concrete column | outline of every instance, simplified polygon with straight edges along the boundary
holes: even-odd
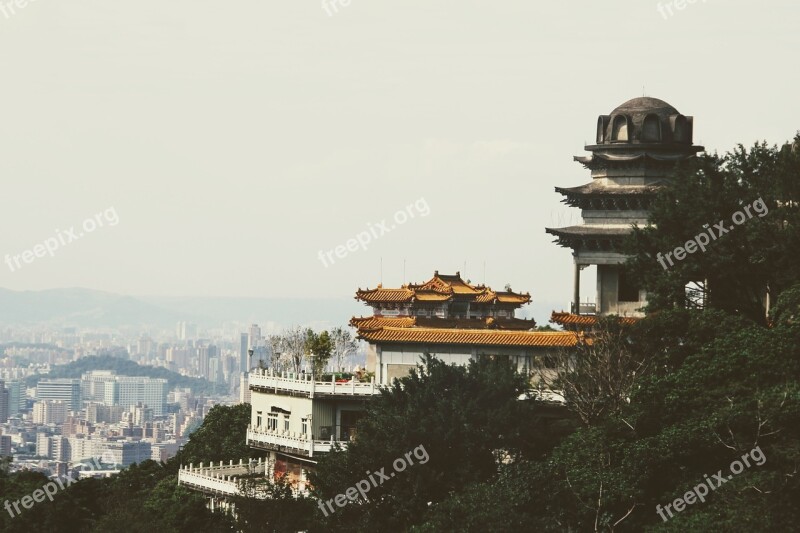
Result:
[[[573,300],[575,308],[574,311],[575,314],[580,314],[580,265],[575,261],[574,268],[574,289]]]

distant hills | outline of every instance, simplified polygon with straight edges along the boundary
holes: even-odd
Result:
[[[80,378],[84,373],[95,370],[112,370],[118,375],[123,376],[146,377],[167,379],[170,390],[176,387],[183,388],[191,388],[194,393],[209,393],[214,391],[214,384],[204,379],[184,376],[161,367],[143,366],[129,360],[110,356],[88,356],[65,365],[58,365],[52,368],[49,374],[31,376],[26,379],[27,387],[34,387],[40,379],[70,378],[75,379]],[[220,385],[220,389],[225,387]]]
[[[351,297],[331,298],[222,298],[200,297],[134,297],[81,288],[56,289],[37,291],[16,291],[0,288],[0,325],[27,325],[44,324],[56,327],[71,326],[81,327],[142,328],[156,327],[173,329],[179,321],[193,322],[203,327],[218,327],[227,322],[256,323],[262,325],[271,322],[278,327],[297,325],[323,329],[346,325],[351,317],[371,314],[371,310]],[[518,317],[535,317],[539,325],[547,325],[552,310],[561,310],[563,306],[534,300],[531,305],[522,309]]]
[[[38,324],[45,323],[55,325],[95,327],[107,327],[151,325],[162,325],[180,320],[179,316],[173,312],[128,296],[78,288],[36,291],[13,291],[0,288],[0,324]]]
[[[14,291],[0,288],[0,325],[22,325],[45,324],[56,326],[99,327],[157,327],[174,328],[178,321],[190,321],[199,325],[216,327],[226,322],[276,323],[280,327],[298,325],[326,328],[346,324],[352,316],[365,313],[367,309],[351,298],[327,299],[207,298],[188,297],[184,298],[134,297],[81,288],[55,289],[39,291]]]

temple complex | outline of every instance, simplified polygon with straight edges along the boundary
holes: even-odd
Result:
[[[530,294],[517,293],[510,290],[497,292],[483,285],[472,285],[462,279],[459,272],[454,275],[441,275],[436,270],[433,277],[425,283],[404,285],[398,289],[384,288],[380,285],[375,289],[357,290],[356,299],[362,301],[373,308],[374,315],[384,317],[401,316],[464,319],[513,318],[515,310],[530,302]]]
[[[367,370],[375,373],[376,382],[382,385],[390,385],[393,379],[407,375],[421,360],[424,354],[430,354],[447,363],[465,365],[482,357],[505,357],[521,371],[530,376],[539,360],[543,360],[555,350],[574,347],[580,338],[572,332],[535,331],[535,321],[516,318],[515,311],[531,301],[530,294],[515,293],[509,289],[501,292],[482,285],[473,285],[463,280],[458,272],[453,275],[441,275],[437,270],[429,281],[419,284],[408,284],[398,288],[378,288],[357,291],[356,298],[373,308],[373,316],[352,318],[351,325],[358,330],[358,337],[368,343]]]

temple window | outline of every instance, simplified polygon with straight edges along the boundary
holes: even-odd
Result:
[[[661,141],[661,135],[660,120],[658,116],[650,114],[644,120],[641,139],[648,142],[657,142]]]
[[[612,134],[612,141],[629,141],[628,129],[628,125],[626,117],[622,116],[616,116],[613,123]]]

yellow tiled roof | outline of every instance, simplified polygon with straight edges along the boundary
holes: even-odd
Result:
[[[516,293],[512,291],[495,292],[489,287],[481,285],[472,285],[464,281],[458,272],[454,275],[440,275],[437,270],[431,279],[421,284],[409,284],[397,289],[387,289],[379,285],[377,289],[357,290],[356,299],[369,303],[385,302],[390,303],[403,303],[415,300],[423,302],[433,302],[446,301],[456,297],[460,300],[466,299],[475,303],[496,303],[521,305],[529,303],[531,299],[529,294]]]
[[[577,326],[592,327],[596,325],[598,317],[595,315],[578,315],[565,312],[557,312],[553,311],[551,315],[551,322],[564,326]],[[620,317],[621,323],[625,325],[633,325],[640,319],[632,317]]]
[[[356,298],[364,301],[368,303],[373,302],[410,302],[414,295],[414,292],[406,288],[394,289],[386,289],[379,287],[372,290],[358,290],[357,293]]]
[[[350,324],[360,330],[364,329],[368,330],[381,328],[386,326],[401,327],[411,327],[415,325],[416,321],[415,317],[390,317],[370,316],[368,317],[355,317],[351,319]]]
[[[430,344],[445,344],[495,346],[552,347],[572,347],[578,344],[579,335],[571,332],[544,332],[470,329],[412,328],[392,327],[383,327],[373,330],[359,329],[359,337],[369,342],[384,342]]]
[[[480,319],[452,318],[427,317],[415,316],[393,317],[387,316],[370,316],[366,317],[353,317],[349,324],[359,330],[372,330],[387,327],[395,327],[410,328],[414,327],[434,329],[488,329],[522,331],[528,331],[536,328],[536,322],[531,319],[505,318],[496,318],[492,317]]]

